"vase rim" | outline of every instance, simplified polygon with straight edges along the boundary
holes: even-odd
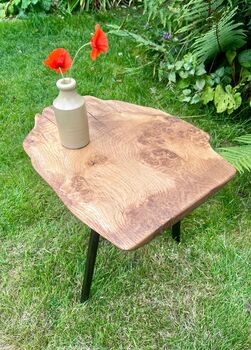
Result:
[[[76,82],[75,79],[66,77],[67,78],[62,78],[57,81],[56,85],[59,90],[65,91],[74,90],[76,86]]]

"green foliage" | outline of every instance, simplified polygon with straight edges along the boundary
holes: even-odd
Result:
[[[241,66],[245,68],[251,68],[251,49],[247,49],[249,50],[245,50],[241,52],[238,56],[238,60]]]
[[[148,14],[148,19],[156,22],[167,28],[172,36],[171,40],[162,43],[157,40],[166,50],[164,55],[159,55],[159,80],[168,82],[168,85],[176,86],[181,92],[178,97],[184,102],[191,103],[213,104],[218,114],[225,112],[231,114],[242,106],[244,110],[251,102],[251,51],[244,46],[250,38],[250,31],[246,30],[250,26],[251,3],[247,0],[237,1],[229,0],[189,0],[185,1],[173,0],[168,1],[160,0],[145,0],[145,10]],[[194,66],[203,65],[203,75],[199,80]],[[190,56],[191,62],[186,62]],[[151,42],[151,50],[154,46]],[[193,55],[187,54],[192,51]],[[145,42],[147,47],[147,38]]]
[[[77,10],[89,12],[94,10],[97,11],[105,11],[114,7],[121,6],[130,6],[135,3],[135,0],[67,0],[65,8],[66,8],[67,12],[71,14],[72,13]],[[64,0],[63,3],[64,5]]]
[[[0,18],[4,18],[10,16],[18,15],[21,18],[25,17],[26,14],[30,12],[41,13],[41,12],[45,13],[49,13],[50,12],[54,9],[56,8],[56,3],[52,0],[10,0],[9,2],[5,2],[1,4],[0,5]]]
[[[223,40],[222,45],[227,44],[226,39],[228,32],[237,36],[239,35],[238,30],[240,31],[240,34],[244,35],[240,28],[238,28],[238,23],[231,22],[233,16],[236,16],[236,10],[237,6],[234,1],[220,0],[153,0],[145,0],[144,3],[146,13],[148,13],[148,20],[151,20],[158,24],[159,23],[173,35],[178,36],[181,44],[183,52],[190,48],[190,44],[194,44],[195,39],[200,39],[199,44],[203,45],[203,36],[212,30],[214,35],[207,35],[205,39],[209,41],[213,38],[216,50],[218,46],[218,41],[215,45],[215,38],[217,40],[215,32],[217,31],[221,32],[219,40]],[[234,38],[239,45],[240,38]]]
[[[222,113],[226,111],[230,114],[235,110],[239,108],[241,104],[242,101],[241,94],[229,85],[226,86],[224,90],[221,84],[217,85],[214,91],[214,102],[217,112],[218,113]]]
[[[206,71],[204,63],[200,63],[195,55],[190,53],[182,57],[184,58],[173,63],[168,63],[164,61],[160,63],[159,74],[160,80],[167,80],[169,85],[174,85],[180,91],[179,98],[182,102],[193,104],[201,103],[205,105],[213,103],[216,109],[217,113],[227,112],[229,115],[240,107],[242,103],[241,91],[243,90],[243,86],[248,87],[251,80],[251,72],[245,68],[241,69],[240,82],[234,87],[231,86],[232,78],[232,71],[231,67],[222,66],[212,73],[208,74]],[[233,66],[236,53],[228,56],[231,63]]]
[[[160,80],[167,78],[170,83],[178,81],[178,78],[182,79],[183,85],[184,83],[187,87],[192,80],[194,80],[194,77],[199,77],[205,74],[206,72],[205,68],[203,64],[198,64],[195,56],[191,54],[186,54],[181,61],[179,60],[173,63],[169,63],[164,61],[160,62],[159,75]]]
[[[75,11],[84,11],[88,12],[93,10],[104,11],[113,7],[118,6],[129,6],[136,2],[133,0],[60,0],[62,1],[56,0],[10,0],[7,2],[0,3],[0,19],[5,17],[18,15],[21,18],[26,16],[29,12],[38,13],[47,13],[52,12],[58,10],[64,14],[71,14]]]
[[[245,170],[250,171],[251,171],[251,134],[249,134],[236,138],[233,140],[237,142],[241,145],[229,147],[223,147],[218,149],[219,153],[227,160],[233,164],[240,173],[244,172]]]
[[[246,36],[244,31],[241,27],[243,23],[236,23],[233,19],[237,11],[237,7],[231,11],[226,11],[219,20],[219,21],[212,25],[212,27],[204,34],[196,39],[192,47],[194,52],[198,58],[200,62],[204,62],[210,59],[214,58],[221,52],[226,52],[231,49],[231,50],[238,49],[243,46],[246,42]]]
[[[185,9],[184,5],[184,1],[180,0],[144,0],[144,12],[147,13],[149,22],[155,20],[161,24],[163,28],[167,28],[170,33],[175,33],[176,29],[180,27],[184,21],[185,15],[181,16],[181,14]]]
[[[159,45],[152,41],[143,37],[142,35],[136,34],[124,29],[120,29],[120,26],[116,25],[108,25],[109,28],[111,28],[109,32],[111,34],[113,34],[120,37],[127,37],[133,40],[139,44],[139,46],[143,46],[149,49],[159,52],[164,53],[166,52],[165,48],[163,46]]]

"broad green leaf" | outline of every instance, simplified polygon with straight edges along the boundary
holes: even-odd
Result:
[[[173,64],[167,64],[167,69],[170,70],[174,69],[175,67],[175,65]]]
[[[238,56],[238,60],[241,66],[242,66],[246,68],[251,68],[251,49],[247,49],[249,50],[245,50],[241,52]]]
[[[49,12],[50,8],[51,8],[52,4],[51,0],[42,0],[41,3],[41,5],[44,11]]]
[[[185,89],[182,91],[185,96],[190,95],[192,91],[190,90],[192,89]]]
[[[184,64],[184,68],[187,72],[188,71],[192,68],[192,64],[190,63],[186,63]]]
[[[229,98],[227,93],[226,93],[221,85],[217,85],[215,89],[214,98],[214,103],[217,110],[217,113],[221,113],[227,110],[229,102]]]
[[[227,112],[229,115],[233,113],[234,112],[234,108],[229,108],[228,107]]]
[[[239,108],[241,106],[242,100],[241,93],[235,93],[234,98],[235,102],[235,106],[234,108],[235,110]]]
[[[0,18],[5,18],[6,14],[5,10],[4,9],[0,9]]]
[[[9,4],[8,7],[8,15],[14,15],[16,12],[16,7],[20,7],[22,2],[22,0],[15,0],[11,1],[7,4]]]
[[[241,77],[242,79],[247,81],[251,81],[251,71],[245,68],[243,68],[241,75]]]
[[[175,83],[176,81],[176,76],[175,72],[171,72],[168,74],[168,78],[169,82],[171,82]]]
[[[233,111],[240,107],[242,101],[240,93],[235,93],[235,89],[233,89],[231,85],[227,85],[224,90],[222,86],[218,85],[215,90],[214,98],[214,102],[217,109],[217,113],[221,113],[227,110],[228,114],[234,113],[233,112]]]
[[[233,92],[233,89],[231,85],[227,85],[225,88],[226,92],[230,94],[234,93]]]
[[[232,77],[229,76],[225,74],[223,78],[222,79],[222,84],[225,85],[231,84],[232,80]]]
[[[14,15],[15,11],[13,3],[11,3],[8,7],[8,15]]]
[[[216,75],[221,78],[222,77],[224,76],[225,68],[223,67],[220,68],[215,71],[215,73]]]
[[[190,79],[180,79],[176,84],[176,88],[182,90],[187,88],[190,84]]]
[[[195,94],[192,98],[190,103],[192,104],[196,104],[200,102],[200,96],[197,94]]]
[[[213,85],[214,87],[214,80],[209,76],[207,76],[206,79],[208,85],[212,87]]]
[[[190,102],[191,100],[191,96],[186,96],[182,99],[180,100],[183,102]]]
[[[211,74],[210,75],[210,76],[214,83],[215,84],[217,85],[220,84],[220,78],[217,74],[213,73]]]
[[[236,56],[237,55],[236,50],[230,50],[226,52],[226,57],[228,61],[229,65],[233,65],[232,64]]]
[[[196,69],[195,75],[196,74],[198,76],[200,76],[205,74],[208,72],[206,72],[204,64],[203,63],[199,65]]]
[[[218,84],[216,85],[220,84],[220,78],[218,77],[217,76],[214,80],[215,84]]]
[[[200,91],[202,91],[205,85],[205,79],[197,79],[195,84],[197,89]]]
[[[31,3],[31,1],[29,0],[22,0],[22,3],[21,8],[24,10],[26,10],[29,6]]]
[[[214,89],[210,86],[206,86],[206,87],[202,93],[201,98],[202,101],[204,105],[208,104],[211,100],[212,102],[214,98]]]
[[[236,105],[234,97],[234,91],[231,85],[228,85],[225,87],[226,93],[228,96],[228,104],[227,108],[228,110],[228,114],[231,114],[235,109],[235,105]]]
[[[188,78],[188,74],[189,76],[188,72],[182,71],[178,72],[178,73],[182,79],[184,79]]]
[[[175,64],[175,68],[176,70],[180,70],[182,67],[184,62],[182,61],[177,61]]]

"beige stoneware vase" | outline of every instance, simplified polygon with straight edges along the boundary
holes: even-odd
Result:
[[[62,145],[67,148],[72,149],[76,149],[81,148],[85,146],[90,142],[89,135],[88,121],[86,107],[84,97],[78,94],[75,89],[76,87],[76,81],[71,78],[64,78],[59,80],[58,80],[56,84],[59,90],[59,94],[53,102],[53,107],[55,115],[60,138]]]

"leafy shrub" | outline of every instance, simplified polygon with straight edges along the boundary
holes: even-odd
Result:
[[[72,13],[75,11],[83,11],[102,10],[106,10],[113,7],[118,6],[129,6],[135,2],[134,0],[13,0],[5,1],[0,0],[0,19],[5,17],[18,15],[19,17],[23,17],[27,14],[31,12],[37,12],[48,13],[60,9],[61,12],[66,13]]]
[[[246,112],[251,106],[251,50],[249,49],[251,41],[251,0],[144,0],[145,12],[148,16],[148,22],[145,28],[144,35],[129,32],[121,27],[113,28],[112,32],[117,35],[129,37],[151,52],[150,63],[154,64],[154,71],[158,71],[159,80],[163,81],[169,88],[173,88],[182,102],[192,104],[213,105],[217,113],[227,112],[229,115],[240,109]],[[234,158],[233,153],[239,151],[240,158],[232,161],[238,170],[251,169],[251,152],[250,145],[231,149],[229,154],[225,148],[223,154],[229,157],[230,162]]]
[[[182,90],[181,98],[183,102],[207,104],[213,102],[218,114],[226,111],[230,114],[242,106],[245,108],[250,103],[251,95],[251,58],[250,51],[247,47],[250,41],[250,29],[251,23],[249,17],[251,10],[251,3],[247,0],[238,1],[239,7],[236,7],[237,1],[231,0],[174,0],[170,1],[162,0],[145,0],[145,10],[148,14],[148,20],[153,21],[146,30],[147,37],[126,31],[122,29],[112,30],[115,34],[128,36],[155,53],[154,63],[159,62],[158,69],[159,79],[167,82],[169,87],[173,85],[177,88]],[[157,21],[157,32],[151,29]],[[160,26],[164,35],[160,37]],[[205,74],[198,73],[198,69]]]
[[[234,73],[236,69],[234,65],[234,72],[233,69],[233,61],[236,53],[231,52],[232,61],[231,62],[232,66],[222,66],[212,73],[207,74],[204,63],[200,63],[195,55],[191,54],[185,55],[182,60],[179,60],[173,63],[161,62],[159,72],[160,80],[167,79],[170,85],[171,84],[175,83],[177,89],[181,91],[180,98],[181,101],[193,104],[200,103],[206,104],[213,102],[215,106],[217,113],[221,113],[226,111],[230,114],[240,107],[242,102],[241,89],[243,89],[243,85],[247,87],[251,80],[251,72],[244,66],[249,66],[249,53],[251,50],[244,50],[238,55],[239,63],[241,60],[239,79],[239,83],[232,87],[231,85]]]
[[[10,16],[19,15],[19,17],[23,17],[26,13],[31,12],[41,12],[46,13],[51,12],[55,7],[56,9],[57,5],[56,0],[11,0],[7,2],[0,3],[0,18],[4,18]]]
[[[135,3],[135,0],[66,0],[65,4],[67,11],[67,12],[72,13],[72,12],[77,10],[82,11],[93,11],[91,10],[100,11],[105,11],[114,7],[121,6],[130,6]]]
[[[218,150],[221,155],[234,165],[239,172],[243,172],[246,170],[251,170],[251,134],[248,134],[243,136],[235,138],[234,142],[235,140],[239,145],[235,146],[220,148]]]

